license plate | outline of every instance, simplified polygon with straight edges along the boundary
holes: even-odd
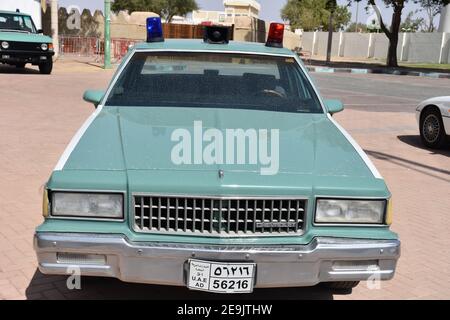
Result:
[[[250,293],[253,291],[256,268],[256,264],[248,263],[223,263],[189,259],[188,264],[189,262],[189,268],[187,285],[189,289],[219,293]]]

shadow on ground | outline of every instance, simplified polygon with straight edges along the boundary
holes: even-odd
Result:
[[[422,163],[390,154],[385,153],[376,151],[368,150],[364,150],[367,154],[375,158],[380,160],[389,162],[396,165],[427,175],[446,182],[450,182],[450,171],[448,170],[433,166],[426,165]]]
[[[428,151],[431,154],[438,154],[450,157],[450,140],[448,141],[445,149],[429,149],[424,146],[421,141],[420,136],[416,135],[402,135],[397,137],[400,141],[409,145],[416,148]]]
[[[0,74],[40,74],[39,69],[38,71],[37,67],[31,67],[31,65],[28,65],[24,68],[18,68],[14,66],[0,64]]]
[[[250,300],[254,299],[269,300],[332,300],[334,294],[345,295],[350,294],[352,291],[335,291],[319,286],[304,288],[257,289],[250,295],[220,295],[191,291],[183,287],[158,286],[141,284],[126,283],[116,279],[96,277],[81,277],[81,290],[69,290],[66,283],[68,278],[67,276],[55,276],[45,275],[36,270],[36,271],[26,291],[26,295],[27,299],[86,299],[90,300],[95,299],[134,299],[138,300],[142,299],[157,300],[193,300],[197,299],[208,300],[220,299],[231,300]]]

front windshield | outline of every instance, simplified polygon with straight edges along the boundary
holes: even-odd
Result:
[[[106,102],[106,106],[179,107],[215,108],[249,109],[297,113],[324,113],[311,85],[294,58],[286,57],[227,53],[157,52],[137,52],[131,59],[114,86]]]
[[[32,20],[30,16],[21,15],[13,14],[0,13],[0,31],[12,31],[17,32],[36,33],[36,29]]]

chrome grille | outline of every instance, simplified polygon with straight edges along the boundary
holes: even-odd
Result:
[[[166,233],[170,232],[181,233],[222,235],[287,234],[301,233],[303,229],[306,205],[306,201],[301,199],[277,198],[237,198],[158,196],[140,196],[134,196],[134,229],[138,232],[155,232]]]

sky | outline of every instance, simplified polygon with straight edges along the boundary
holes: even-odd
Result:
[[[280,13],[281,9],[288,0],[258,0],[262,8],[260,16],[263,20],[270,21],[281,21]],[[102,0],[59,0],[60,6],[78,5],[81,9],[86,8],[93,10],[98,9],[102,9],[104,1]],[[200,8],[206,10],[223,10],[223,0],[196,0]],[[382,12],[383,17],[388,25],[391,20],[392,8],[387,8],[383,5],[381,0],[378,0],[379,6]],[[365,1],[361,1],[359,12],[359,21],[367,22],[368,15],[366,14],[365,5]],[[409,11],[413,11],[419,8],[419,6],[415,4],[412,1],[407,4],[404,10],[404,18]],[[356,17],[356,5],[353,5],[350,9],[352,16],[352,21],[355,21]],[[345,5],[349,2],[346,0],[338,0],[338,4]]]

